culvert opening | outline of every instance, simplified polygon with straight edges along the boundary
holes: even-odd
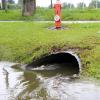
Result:
[[[47,56],[43,57],[41,57],[41,58],[37,60],[32,62],[32,63],[27,66],[31,67],[30,66],[35,68],[43,65],[45,66],[45,69],[51,69],[48,67],[53,67],[53,69],[59,68],[55,71],[59,70],[57,71],[61,71],[65,72],[67,69],[67,73],[71,72],[71,73],[75,74],[79,74],[81,69],[80,61],[79,57],[75,54],[74,54],[71,52],[59,52],[57,53],[51,54]]]

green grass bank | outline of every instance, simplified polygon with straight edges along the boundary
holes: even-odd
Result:
[[[53,21],[54,19],[54,11],[53,9],[45,8],[37,8],[36,12],[33,16],[27,17],[22,16],[22,12],[20,8],[20,10],[8,10],[7,13],[5,11],[1,10],[0,11],[0,18],[1,22],[3,20],[24,20],[29,21],[29,20],[33,21],[31,20],[38,21]],[[62,9],[62,20],[66,21],[69,20],[100,20],[100,9],[92,9],[86,8],[88,9]]]
[[[82,74],[88,75],[93,77],[100,78],[100,23],[88,24],[66,24],[62,25],[69,28],[66,30],[49,30],[48,27],[53,26],[53,23],[44,23],[26,22],[0,22],[0,61],[10,61],[22,63],[30,63],[34,58],[34,60],[44,55],[47,55],[53,52],[65,50],[69,50],[70,49],[75,51],[77,55],[79,55],[81,59],[83,67],[83,72]]]

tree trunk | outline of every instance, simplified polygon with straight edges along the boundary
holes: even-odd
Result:
[[[36,1],[34,0],[23,0],[23,6],[22,15],[25,16],[30,16],[34,14],[36,9]]]
[[[7,10],[7,0],[1,0],[1,9],[6,10]]]
[[[51,9],[53,6],[52,0],[51,1]]]

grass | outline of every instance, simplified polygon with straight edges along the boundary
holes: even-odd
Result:
[[[29,20],[33,21],[31,20],[38,21],[36,20],[41,21],[53,21],[54,19],[54,11],[53,9],[43,8],[37,8],[37,10],[35,14],[35,15],[28,17],[23,17],[21,13],[22,13],[21,10],[8,10],[7,14],[6,12],[1,10],[0,13],[0,20],[24,20],[29,21]],[[62,20],[66,21],[69,20],[100,20],[100,16],[99,12],[100,14],[100,9],[92,9],[86,8],[88,9],[63,9],[62,12]]]
[[[10,61],[24,63],[30,63],[34,58],[34,60],[42,56],[42,55],[46,55],[55,51],[65,50],[72,49],[73,51],[73,48],[76,52],[81,58],[83,66],[83,74],[98,78],[100,78],[100,23],[88,24],[65,24],[62,26],[68,27],[68,30],[58,30],[60,31],[52,30],[48,30],[48,26],[49,27],[54,25],[51,23],[44,23],[26,22],[5,22],[7,23],[0,22],[0,60],[3,61]]]

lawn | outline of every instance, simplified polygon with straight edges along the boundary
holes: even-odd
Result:
[[[76,53],[81,59],[83,67],[83,74],[91,76],[98,78],[100,78],[100,23],[88,24],[64,24],[63,26],[67,27],[67,29],[65,30],[49,30],[48,27],[53,26],[53,23],[44,23],[26,22],[0,22],[0,60],[3,61],[10,61],[22,63],[28,63],[32,62],[33,59],[36,59],[42,56],[42,55],[46,55],[55,51],[68,50],[70,49],[75,51]]]
[[[0,20],[18,20],[31,21],[29,20],[33,21],[31,20],[38,21],[53,21],[54,19],[54,11],[53,9],[43,8],[37,8],[36,12],[33,16],[27,17],[22,16],[22,12],[20,8],[20,10],[8,10],[7,13],[4,11],[0,10]],[[88,8],[84,9],[62,9],[62,20],[66,21],[69,20],[100,20],[100,9],[91,9]]]

